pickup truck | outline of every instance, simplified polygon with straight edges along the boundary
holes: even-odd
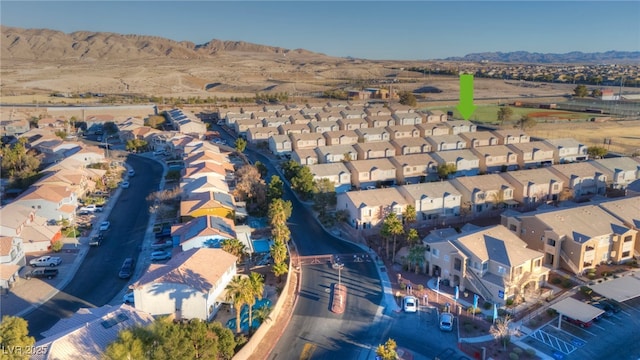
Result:
[[[98,207],[94,204],[90,204],[82,207],[78,209],[78,213],[81,214],[88,214],[93,213],[98,211],[97,208]]]
[[[44,256],[39,258],[30,261],[30,265],[36,267],[44,267],[48,266],[53,267],[61,264],[62,260],[60,257]]]

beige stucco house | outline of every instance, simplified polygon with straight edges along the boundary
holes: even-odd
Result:
[[[545,203],[559,201],[561,197],[561,193],[564,188],[564,184],[561,178],[552,172],[547,168],[534,169],[508,172],[499,174],[508,182],[514,186],[514,199],[522,204],[526,206],[533,207]]]
[[[399,184],[413,184],[437,179],[437,161],[428,153],[419,153],[421,154],[401,155],[391,157],[390,160],[396,169],[396,179]]]
[[[399,191],[405,198],[409,204],[413,205],[416,211],[416,220],[420,221],[440,219],[460,215],[460,209],[462,196],[458,190],[448,181],[425,183],[406,185],[398,187]]]
[[[408,203],[403,197],[397,188],[392,187],[388,188],[367,190],[353,191],[338,194],[336,210],[346,210],[349,215],[348,223],[356,229],[368,229],[380,225],[388,213],[396,213],[400,218],[405,210]]]
[[[372,142],[368,143],[358,143],[353,146],[356,151],[358,155],[358,160],[363,160],[381,158],[386,158],[397,155],[396,148],[389,142]]]
[[[551,166],[554,162],[554,156],[555,148],[541,141],[517,143],[507,145],[507,147],[514,151],[518,158],[518,164],[521,169],[525,169],[536,168],[542,166]]]
[[[351,172],[344,163],[340,162],[333,163],[309,165],[309,169],[313,175],[315,181],[326,179],[330,180],[334,185],[336,193],[348,191],[351,189]]]
[[[316,148],[316,154],[317,154],[319,163],[332,163],[346,161],[351,161],[358,160],[358,155],[356,151],[352,145],[334,145],[332,146],[324,146]]]
[[[384,128],[362,128],[355,130],[359,137],[358,142],[365,142],[390,141],[390,133]]]
[[[387,158],[379,158],[381,159],[361,160],[353,161],[345,163],[347,167],[351,172],[353,186],[360,189],[368,187],[375,186],[380,183],[389,184],[394,184],[396,181],[396,169],[392,162]]]
[[[518,202],[514,200],[514,187],[498,174],[490,174],[481,176],[459,177],[449,180],[452,184],[462,195],[462,207],[461,212],[472,214],[480,214],[505,208],[512,208],[518,206]]]
[[[517,170],[519,167],[518,157],[515,151],[509,148],[505,145],[494,145],[490,146],[485,146],[469,149],[478,156],[480,171],[484,173],[495,173],[503,171],[508,171]]]
[[[335,145],[350,145],[358,143],[359,136],[355,131],[351,130],[342,130],[338,131],[323,132],[323,134],[326,140],[326,145],[330,146]]]

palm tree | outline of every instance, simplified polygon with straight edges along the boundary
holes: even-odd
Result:
[[[402,224],[395,212],[390,212],[385,218],[382,226],[381,233],[387,240],[387,246],[386,253],[387,259],[389,256],[389,237],[393,236],[393,260],[395,260],[396,244],[396,239],[397,235],[403,234],[404,230]]]
[[[262,305],[262,306],[255,310],[254,316],[261,324],[268,320],[272,320],[270,316],[269,315],[272,309],[271,307],[266,304]]]
[[[408,205],[405,210],[403,214],[403,219],[407,228],[408,229],[411,223],[415,222],[417,217],[416,208],[412,205]]]
[[[227,294],[226,296],[226,300],[231,302],[236,312],[236,333],[241,333],[241,310],[243,305],[248,302],[249,287],[247,277],[235,276],[229,283],[226,287]]]
[[[273,269],[274,275],[277,276],[279,284],[281,281],[281,276],[287,273],[288,272],[288,268],[287,264],[283,262],[283,263],[274,264]]]
[[[283,241],[275,241],[273,245],[271,245],[270,249],[270,253],[274,261],[274,264],[279,264],[284,262],[287,258],[287,249]]]
[[[262,275],[255,272],[251,272],[247,282],[249,287],[248,291],[250,294],[248,303],[249,309],[248,317],[249,323],[249,331],[253,330],[252,329],[252,306],[256,303],[256,299],[260,301],[263,297],[264,287],[264,279]]]
[[[238,257],[238,263],[243,258],[246,253],[246,247],[240,240],[236,239],[224,239],[221,244],[222,250],[223,250],[237,257]]]
[[[409,244],[409,246],[413,246],[416,245],[419,239],[419,234],[417,230],[413,228],[411,230],[410,228],[406,235],[407,241]]]

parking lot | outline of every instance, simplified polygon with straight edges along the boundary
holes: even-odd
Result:
[[[567,359],[603,359],[636,360],[640,359],[640,338],[639,334],[640,328],[640,297],[620,303],[621,311],[601,318],[593,322],[591,326],[584,328],[563,319],[559,330],[557,317],[522,340],[526,344],[558,360]]]

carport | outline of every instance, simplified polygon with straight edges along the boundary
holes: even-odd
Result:
[[[578,320],[584,323],[588,323],[600,315],[604,313],[604,311],[593,306],[572,298],[567,298],[559,302],[550,306],[551,308],[555,310],[560,314],[557,327],[561,330],[562,314],[572,319]]]
[[[592,290],[605,297],[621,302],[629,300],[640,296],[640,272],[633,272],[635,273],[625,276],[620,277],[618,278],[589,286]]]

